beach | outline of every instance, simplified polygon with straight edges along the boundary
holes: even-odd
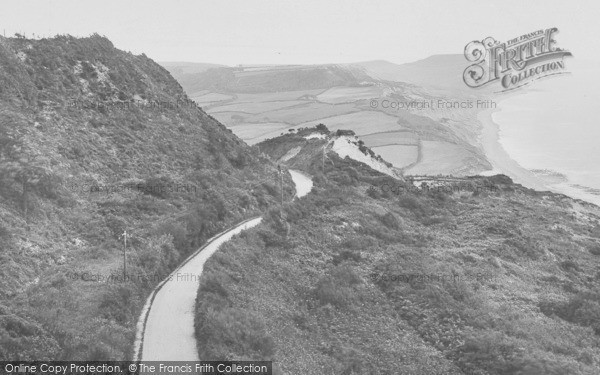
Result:
[[[478,113],[477,118],[482,126],[480,141],[486,156],[494,169],[481,174],[488,175],[502,173],[512,178],[514,182],[539,191],[551,191],[600,205],[600,153],[597,148],[597,142],[600,137],[600,128],[595,121],[596,102],[595,83],[600,82],[597,64],[574,64],[573,74],[562,77],[548,79],[538,83],[529,88],[496,96],[497,108],[485,110]]]
[[[494,122],[492,115],[494,112],[500,110],[500,103],[499,108],[484,110],[478,113],[477,117],[482,126],[482,129],[480,141],[486,157],[493,167],[493,170],[482,173],[484,175],[504,174],[510,177],[515,182],[529,188],[541,191],[546,191],[550,189],[538,178],[530,171],[521,166],[509,156],[500,143],[499,134],[500,130],[499,125]]]

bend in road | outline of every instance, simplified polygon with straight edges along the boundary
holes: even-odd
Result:
[[[153,361],[164,360],[181,361],[199,361],[194,326],[195,303],[200,279],[204,264],[212,254],[218,250],[220,246],[242,231],[254,227],[261,222],[263,218],[255,218],[241,223],[233,228],[214,237],[203,247],[192,255],[151,293],[147,300],[137,325],[134,360]],[[289,170],[296,188],[296,197],[303,197],[311,191],[313,184],[312,179],[302,172],[295,170]]]
[[[186,261],[155,289],[149,298],[140,318],[134,358],[145,361],[169,360],[178,361],[199,361],[194,326],[195,301],[204,264],[209,257],[216,252],[221,245],[242,231],[253,227],[259,224],[263,218],[256,218],[244,222],[222,234],[216,236],[198,252]]]

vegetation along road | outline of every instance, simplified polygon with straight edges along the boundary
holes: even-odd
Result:
[[[200,279],[204,264],[221,246],[235,235],[259,224],[263,218],[259,217],[247,220],[215,236],[191,256],[177,269],[155,289],[148,299],[138,322],[134,359],[146,361],[160,360],[199,361],[194,332],[194,307]],[[289,170],[296,187],[296,197],[301,197],[309,193],[312,187],[312,180],[301,172]]]

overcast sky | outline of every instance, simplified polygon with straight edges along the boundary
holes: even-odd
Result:
[[[17,32],[46,36],[66,33],[78,36],[86,36],[96,32],[109,38],[118,48],[138,54],[142,52],[157,61],[185,61],[218,63],[230,65],[242,64],[339,63],[382,59],[397,63],[411,62],[434,54],[461,54],[467,42],[489,36],[504,41],[536,30],[556,26],[560,31],[556,38],[559,47],[570,50],[575,58],[600,61],[600,50],[597,46],[600,33],[600,1],[537,0],[533,1],[512,0],[494,1],[470,0],[411,1],[303,0],[217,0],[213,1],[185,0],[110,0],[106,1],[58,0],[3,0],[0,15],[0,31],[10,36]]]

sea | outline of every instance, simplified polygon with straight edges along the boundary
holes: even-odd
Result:
[[[600,206],[600,62],[578,61],[574,58],[565,59],[566,69],[570,73],[545,78],[534,82],[505,99],[501,99],[498,103],[499,110],[493,113],[493,121],[499,125],[499,141],[511,158],[519,163],[521,167],[529,170],[551,190],[593,203]]]

